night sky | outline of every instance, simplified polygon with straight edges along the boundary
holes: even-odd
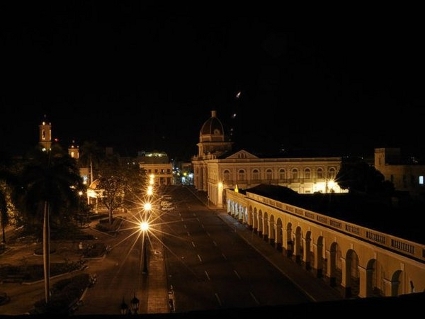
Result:
[[[228,133],[233,128],[232,140],[238,145],[247,146],[251,150],[271,149],[314,148],[336,150],[342,155],[371,153],[375,147],[399,147],[409,152],[424,154],[423,136],[425,99],[425,52],[420,31],[379,29],[375,30],[340,29],[328,30],[311,29],[293,30],[279,16],[274,18],[244,14],[208,15],[181,10],[167,10],[135,1],[103,2],[65,1],[55,4],[26,3],[24,8],[1,7],[8,19],[1,21],[2,64],[1,107],[1,146],[17,153],[24,151],[38,142],[38,127],[45,114],[52,125],[53,135],[66,147],[73,141],[80,145],[85,141],[97,141],[100,145],[112,147],[123,156],[135,156],[140,150],[159,150],[167,152],[171,158],[185,160],[196,154],[201,126],[211,115],[211,110],[216,110]]]

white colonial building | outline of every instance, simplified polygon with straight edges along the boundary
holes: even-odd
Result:
[[[233,142],[228,139],[224,131],[222,123],[216,116],[216,111],[212,110],[211,117],[201,127],[198,146],[198,155],[192,158],[194,177],[194,186],[198,190],[207,192],[209,200],[212,204],[223,208],[225,189],[246,189],[262,184],[267,184],[285,186],[302,194],[320,192],[324,193],[333,192],[338,193],[343,192],[334,181],[341,165],[342,157],[260,157],[244,149],[233,150]]]

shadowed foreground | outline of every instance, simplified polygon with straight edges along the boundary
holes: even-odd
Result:
[[[233,318],[238,319],[244,316],[258,316],[264,318],[273,315],[279,314],[286,319],[291,319],[314,318],[318,315],[324,315],[328,318],[342,318],[348,315],[351,317],[356,316],[365,318],[369,318],[372,313],[380,317],[385,316],[393,316],[395,312],[405,311],[418,313],[423,310],[423,306],[425,302],[425,293],[416,293],[397,297],[370,298],[366,298],[324,302],[311,303],[292,305],[273,306],[249,308],[202,311],[196,311],[184,313],[154,314],[140,314],[141,317],[153,318],[180,318],[184,319],[213,318]],[[110,318],[122,317],[122,315],[73,315],[73,317],[96,318]],[[23,315],[21,316],[0,316],[0,318],[27,318],[33,316]]]

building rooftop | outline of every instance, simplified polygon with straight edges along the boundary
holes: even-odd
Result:
[[[258,186],[244,190],[239,190],[240,193],[250,192],[315,212],[352,223],[419,243],[425,244],[425,236],[421,223],[417,222],[425,210],[425,203],[411,200],[387,201],[379,200],[368,197],[364,195],[347,193],[330,193],[300,194],[286,187],[275,185],[260,184]]]

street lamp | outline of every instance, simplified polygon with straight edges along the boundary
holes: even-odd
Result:
[[[88,216],[84,216],[84,210],[82,214],[82,212],[81,205],[82,207],[81,201],[82,203],[81,198],[83,194],[83,192],[81,191],[78,192],[79,197],[78,206],[78,218],[80,222],[81,227],[84,225],[82,224],[86,222],[85,217],[87,217]]]
[[[145,220],[140,224],[140,228],[143,233],[142,241],[143,259],[143,269],[142,273],[145,274],[149,273],[148,272],[147,252],[147,232],[149,228],[149,224],[147,220]]]
[[[139,309],[139,299],[137,298],[136,297],[134,292],[134,297],[132,298],[130,303],[131,305],[131,310],[133,314],[137,314]]]
[[[149,213],[152,208],[152,204],[150,202],[146,202],[144,205],[144,213],[145,211],[144,215],[146,216],[144,216],[147,221],[147,217],[149,217]]]
[[[122,302],[120,308],[120,310],[121,314],[126,315],[124,314],[128,314],[129,309],[127,308],[129,308],[127,304],[125,303],[124,298],[123,296]]]
[[[147,190],[147,194],[148,196],[152,196],[153,194],[153,186],[151,185],[149,185]]]
[[[147,232],[149,229],[149,220],[150,210],[152,209],[152,205],[149,201],[144,204],[144,219],[142,223],[140,224],[140,228],[143,233],[142,241],[143,259],[143,274],[147,274],[148,273],[147,248],[147,241],[148,237],[147,236]]]

